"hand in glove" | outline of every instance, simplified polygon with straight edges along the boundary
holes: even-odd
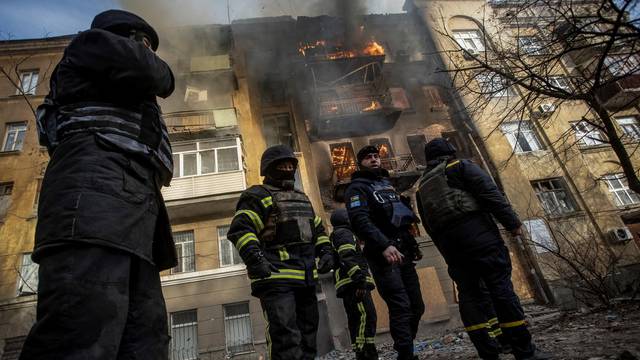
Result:
[[[414,261],[418,261],[422,259],[423,258],[423,254],[418,245],[416,244],[415,248],[414,249]]]
[[[361,281],[359,281],[354,283],[356,289],[355,292],[355,297],[357,301],[363,301],[366,295],[369,290],[367,286],[367,284],[365,280]]]
[[[322,255],[321,256],[318,262],[318,272],[322,274],[328,273],[330,271],[334,268],[335,262],[334,257],[332,252],[327,252]]]
[[[263,279],[269,277],[273,273],[279,273],[279,270],[272,264],[262,256],[258,256],[249,264],[247,264],[247,269],[248,275],[250,279]]]

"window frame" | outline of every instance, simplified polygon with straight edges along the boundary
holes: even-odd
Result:
[[[27,124],[26,120],[21,122],[10,122],[5,125],[5,132],[3,140],[1,152],[5,153],[12,152],[17,152],[22,151],[25,142],[27,130]],[[10,135],[12,132],[16,132],[13,136],[13,144],[11,149],[7,149],[7,146]],[[19,148],[16,148],[17,140],[19,139],[20,133],[23,133]],[[16,130],[12,129],[12,127],[16,127]]]
[[[571,122],[571,126],[574,132],[578,146],[584,148],[593,147],[597,147],[607,145],[607,141],[605,136],[600,130],[596,128],[591,124],[583,120],[579,121]],[[577,127],[583,125],[584,125],[587,131],[583,131],[578,129]],[[589,135],[593,133],[598,135],[597,136]],[[583,134],[581,136],[578,134]]]
[[[610,75],[614,77],[623,77],[629,75],[636,74],[640,73],[640,56],[631,54],[625,55],[620,55],[612,54],[605,57],[604,63]]]
[[[19,88],[16,89],[16,95],[22,95],[24,92],[24,95],[36,95],[38,85],[39,77],[39,69],[34,69],[32,70],[25,70],[19,72]],[[25,83],[24,79],[25,75],[29,75],[29,88],[25,90]],[[33,84],[34,75],[35,73],[35,84]]]
[[[225,335],[225,349],[228,354],[235,355],[253,352],[255,348],[253,332],[253,325],[251,319],[251,310],[249,301],[240,302],[227,304],[223,304],[223,316]],[[248,319],[248,326],[245,325],[245,329],[249,329],[248,334],[250,337],[250,341],[242,344],[238,344],[233,346],[249,346],[250,349],[238,351],[230,351],[230,337],[228,331],[228,320],[237,320],[239,319]],[[227,308],[233,306],[237,306],[240,305],[247,305],[247,312],[240,315],[227,315]]]
[[[482,52],[486,51],[486,46],[483,40],[484,38],[482,32],[478,29],[469,29],[465,30],[452,30],[452,36],[460,48],[469,51],[473,51]],[[469,47],[465,40],[470,41],[473,45],[473,47]],[[471,34],[473,36],[467,36]]]
[[[518,45],[524,55],[531,56],[537,56],[549,54],[547,50],[541,43],[540,39],[536,36],[518,36]],[[523,44],[528,40],[529,44]]]
[[[616,173],[612,174],[605,174],[602,178],[607,185],[610,195],[613,199],[616,207],[623,208],[640,204],[640,195],[639,195],[629,188],[626,178],[623,173]],[[631,203],[624,203],[621,196],[620,196],[619,192],[623,192],[626,197],[631,200]],[[615,188],[612,181],[617,181],[621,187]]]
[[[38,283],[39,279],[38,274],[39,265],[31,260],[31,251],[26,253],[22,253],[22,255],[19,274],[17,288],[17,296],[26,296],[33,295],[37,294]],[[33,273],[35,277],[35,283],[29,283],[28,274],[25,273],[26,268],[32,268]],[[31,291],[22,291],[23,285],[24,285]]]
[[[615,118],[617,124],[622,131],[622,137],[630,140],[635,142],[640,140],[640,122],[637,116],[624,116]],[[629,120],[633,121],[630,123],[624,124],[621,122],[625,122]],[[626,131],[630,129],[628,127],[632,128],[630,131]]]
[[[523,220],[523,225],[527,231],[534,246],[538,254],[546,253],[558,250],[557,241],[554,236],[550,228],[545,220],[541,218],[532,218],[530,219]],[[534,226],[531,225],[535,222],[539,225],[543,226],[546,233],[542,236],[538,238],[539,233],[534,230]],[[541,229],[538,226],[537,229]],[[541,241],[536,241],[539,239]]]
[[[572,88],[571,84],[569,80],[566,76],[558,75],[548,76],[547,80],[553,87],[558,88],[566,92],[570,93],[572,92]]]
[[[216,227],[218,237],[219,259],[219,267],[227,267],[239,265],[245,264],[244,263],[237,250],[231,241],[227,238],[226,234],[229,229],[230,225],[226,224],[222,225]],[[226,249],[223,249],[223,242],[227,240],[229,253],[228,255],[232,262],[226,265],[223,261],[223,251]],[[221,236],[221,230],[226,229],[223,236]],[[236,256],[237,254],[237,263],[235,262]]]
[[[545,150],[541,140],[537,133],[533,123],[531,121],[523,120],[521,121],[513,121],[501,123],[501,130],[505,136],[516,154],[524,154],[532,152]],[[520,139],[524,139],[531,150],[523,150],[521,146]],[[534,147],[527,135],[533,139],[537,148]],[[509,126],[515,126],[515,131],[507,128]]]
[[[199,358],[198,343],[198,324],[197,309],[191,309],[182,311],[172,312],[169,315],[169,327],[171,338],[169,349],[170,359],[175,360],[196,360]],[[181,329],[191,327],[195,328],[195,336],[193,338],[195,357],[188,357],[188,358],[181,356],[178,359],[174,358],[174,355],[179,353],[174,348],[174,342],[178,337],[174,335],[174,329]],[[177,315],[186,314],[186,313],[195,315],[195,321],[188,322],[177,324],[175,324],[175,318]]]
[[[561,177],[555,177],[557,178],[552,178],[536,180],[531,181],[534,192],[541,206],[547,215],[554,217],[561,217],[575,214],[579,211],[579,207],[567,185],[565,180]],[[557,194],[561,192],[564,193],[564,197],[568,206],[572,208],[566,211],[559,212],[555,210],[563,208],[557,205],[562,204]],[[545,200],[549,199],[545,194],[551,194],[555,203],[553,208],[549,207],[547,202]],[[537,184],[541,184],[545,182],[553,185],[551,190],[544,190]],[[559,184],[559,188],[555,186]]]
[[[196,264],[195,233],[194,229],[189,229],[191,230],[177,231],[173,232],[174,243],[176,247],[176,251],[178,254],[178,264],[174,267],[170,269],[170,274],[177,274],[195,272],[197,268]],[[176,241],[177,234],[191,234],[190,239],[192,241]],[[185,261],[183,260],[188,257],[191,258],[192,270],[188,269]],[[192,246],[192,251],[190,255],[184,256],[185,252],[184,250],[186,246]],[[178,246],[180,246],[180,250],[178,250]]]
[[[475,79],[478,84],[480,92],[480,94],[493,98],[502,98],[514,96],[516,95],[515,91],[512,86],[513,85],[505,86],[503,85],[508,85],[503,77],[495,73],[491,74],[483,72],[476,74]],[[504,83],[499,85],[503,88],[502,89],[486,93],[484,92],[488,85],[490,85],[490,89],[496,89],[496,79],[500,80],[501,78]]]
[[[200,149],[201,143],[216,142],[220,142],[231,139],[200,139],[196,141],[183,142],[172,144],[173,148],[183,145],[195,144],[196,148],[195,150],[172,152],[172,156],[174,157],[174,179],[181,179],[186,178],[228,173],[240,171],[242,170],[242,155],[240,138],[238,137],[233,138],[235,141],[235,145],[229,145],[204,149]],[[219,168],[220,161],[218,155],[218,150],[227,150],[230,149],[236,149],[236,153],[238,165],[236,169],[220,171]],[[215,168],[213,172],[202,173],[202,153],[214,151],[215,164]],[[196,173],[189,175],[182,175],[184,172],[184,156],[194,154],[196,155]],[[178,164],[178,174],[175,173],[175,158],[177,155],[179,159]]]

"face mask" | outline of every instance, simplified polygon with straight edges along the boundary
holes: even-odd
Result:
[[[285,171],[276,169],[272,169],[269,173],[268,175],[275,180],[285,181],[286,180],[295,180],[295,171]]]

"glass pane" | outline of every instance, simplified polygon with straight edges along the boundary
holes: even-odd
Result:
[[[181,144],[173,145],[172,143],[173,152],[176,153],[190,151],[195,151],[196,149],[196,144],[194,143],[190,143],[188,144]]]
[[[25,135],[26,131],[24,130],[19,130],[16,136],[15,144],[13,145],[13,149],[14,151],[21,150],[23,145]]]
[[[201,158],[201,174],[206,174],[215,172],[215,151],[211,150],[207,151],[204,151],[199,153]]]
[[[3,151],[12,151],[14,147],[15,139],[15,132],[8,132],[6,140],[4,148],[3,146]]]
[[[197,158],[196,153],[190,153],[188,154],[183,154],[183,176],[197,175]]]
[[[238,158],[237,147],[233,147],[235,148],[219,149],[217,150],[218,160],[218,172],[231,171],[239,169],[239,163]]]
[[[173,173],[174,177],[179,177],[181,176],[180,171],[180,155],[176,154],[175,153],[172,157],[173,161]]]
[[[171,332],[171,356],[172,360],[193,360],[198,358],[197,341],[197,314],[195,310],[171,314],[171,323],[172,327]]]

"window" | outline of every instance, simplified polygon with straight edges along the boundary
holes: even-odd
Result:
[[[407,140],[410,150],[416,164],[422,166],[426,166],[426,160],[424,152],[424,148],[426,143],[426,137],[422,134],[418,134],[416,135],[408,135]]]
[[[228,224],[217,228],[220,253],[220,262],[221,266],[228,266],[242,264],[243,262],[237,250],[233,244],[227,239],[227,235],[229,228]]]
[[[480,88],[480,92],[491,97],[502,97],[514,95],[513,91],[506,80],[506,79],[495,73],[481,73],[476,75],[476,80],[478,81]]]
[[[228,305],[224,305],[225,335],[227,352],[230,354],[235,354],[252,351],[253,347],[252,328],[248,302],[243,303]]]
[[[551,86],[561,89],[567,92],[571,92],[571,87],[566,77],[562,76],[552,76],[548,78],[548,80]]]
[[[201,141],[194,143],[177,144],[173,146],[174,176],[177,178],[182,177],[203,175],[223,172],[240,170],[241,161],[239,147],[239,138],[234,139]]]
[[[205,90],[201,89],[191,86],[187,85],[185,91],[184,102],[187,103],[206,102],[208,98],[208,90],[204,89]]]
[[[259,84],[261,93],[261,101],[264,106],[285,104],[287,96],[286,86],[287,86],[283,76],[279,74],[275,73],[269,73],[261,80]]]
[[[542,253],[557,250],[557,245],[546,223],[543,219],[529,219],[529,220],[522,221],[528,233],[530,234],[531,240],[533,242],[536,249],[537,253]]]
[[[11,196],[13,187],[13,183],[0,183],[0,221],[2,221],[6,215],[9,207],[11,204]]]
[[[640,126],[636,117],[624,117],[616,119],[619,125],[623,131],[623,136],[627,138],[627,139],[631,139],[635,141],[640,141]]]
[[[596,146],[604,144],[605,142],[603,134],[591,124],[585,121],[581,121],[573,124],[572,125],[579,145],[584,146]]]
[[[624,174],[611,174],[603,177],[607,184],[610,192],[612,195],[617,206],[624,206],[636,204],[640,203],[640,198],[637,193],[636,193],[628,187],[628,183]]]
[[[2,151],[6,152],[11,151],[19,151],[22,149],[27,128],[26,122],[19,123],[11,123],[7,124],[6,133],[3,146]]]
[[[187,311],[176,312],[170,314],[171,336],[170,351],[172,360],[195,360],[198,358],[197,339],[197,310],[189,310]]]
[[[18,296],[31,295],[37,293],[38,283],[38,264],[34,263],[31,259],[31,253],[26,253],[22,255],[22,259],[19,276],[18,283]]]
[[[469,30],[467,31],[453,31],[453,36],[456,41],[460,47],[466,50],[471,51],[475,50],[479,52],[481,51],[485,51],[484,41],[481,37],[480,31],[476,30]]]
[[[577,206],[566,188],[564,181],[560,178],[545,180],[531,182],[537,197],[546,213],[550,215],[563,215],[572,213],[577,210]]]
[[[516,153],[522,153],[540,150],[542,150],[541,144],[533,128],[532,124],[528,121],[520,121],[518,122],[510,122],[502,124],[501,128],[507,139]]]
[[[20,73],[20,89],[16,89],[16,95],[20,95],[22,93],[29,95],[35,95],[38,82],[39,75],[38,71],[26,71]]]
[[[278,145],[287,145],[293,148],[293,134],[290,125],[290,117],[288,113],[283,113],[281,114],[268,115],[263,118],[263,134],[264,134],[267,147]]]
[[[338,181],[350,180],[351,175],[356,169],[356,160],[353,148],[351,143],[340,143],[336,144],[330,144],[330,150],[333,168]]]
[[[616,77],[639,73],[640,73],[640,57],[632,55],[615,55],[611,56],[607,56],[604,62],[608,69],[611,74]]]
[[[195,271],[195,255],[194,234],[193,230],[187,231],[177,232],[173,234],[176,249],[178,258],[178,265],[171,269],[171,274]]]
[[[526,36],[518,38],[520,48],[522,53],[526,55],[542,55],[547,53],[546,49],[543,46],[537,38],[532,36]]]

